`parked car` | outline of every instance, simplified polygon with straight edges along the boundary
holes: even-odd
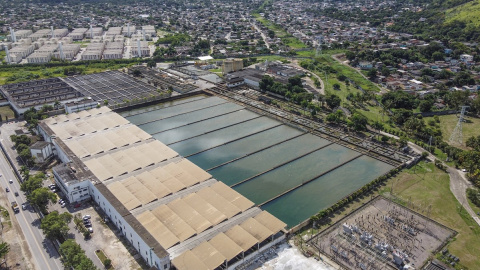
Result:
[[[88,230],[90,233],[93,233],[93,228],[91,227],[89,227]]]
[[[9,192],[10,191],[8,187],[6,188],[6,192]]]
[[[84,215],[83,217],[84,221],[86,219],[91,219],[91,216],[89,215]]]
[[[27,206],[27,203],[22,203],[22,210],[26,210]]]
[[[88,224],[84,224],[86,228],[87,227],[92,227],[92,224],[90,223],[86,223]]]

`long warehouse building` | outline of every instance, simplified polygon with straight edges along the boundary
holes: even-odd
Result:
[[[71,203],[93,199],[149,265],[158,269],[200,270],[207,269],[232,269],[264,250],[285,239],[285,224],[269,213],[258,208],[252,202],[221,182],[216,180],[209,174],[118,114],[105,107],[44,119],[40,123],[37,129],[62,163],[52,169],[57,184]]]

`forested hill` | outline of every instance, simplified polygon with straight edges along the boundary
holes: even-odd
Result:
[[[374,26],[382,27],[387,23],[389,23],[388,29],[392,31],[408,33],[415,35],[427,40],[431,39],[464,41],[471,42],[480,42],[480,0],[421,0],[417,1],[405,0],[398,0],[393,4],[377,10],[369,10],[365,11],[360,8],[356,8],[349,10],[340,10],[336,8],[329,8],[320,12],[327,16],[346,21],[369,22]]]

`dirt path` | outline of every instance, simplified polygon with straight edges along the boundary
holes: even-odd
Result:
[[[466,189],[473,186],[468,180],[465,174],[459,170],[451,167],[444,163],[442,164],[446,167],[449,175],[450,181],[450,189],[453,194],[457,200],[467,211],[474,220],[480,227],[480,219],[476,213],[473,210],[469,204],[466,193]],[[411,142],[408,142],[408,146],[412,148],[414,152],[421,154],[423,152],[429,152],[421,147]],[[397,139],[400,137],[381,131],[380,131],[380,134]],[[433,162],[438,158],[434,157],[430,152],[427,158]]]

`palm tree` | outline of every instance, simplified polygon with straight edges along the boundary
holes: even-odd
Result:
[[[29,170],[27,166],[21,166],[20,171],[20,173],[23,177],[25,181],[28,180],[29,176]]]
[[[385,101],[385,102],[381,108],[382,118],[382,122],[384,122],[384,115],[387,114],[388,114],[389,110],[392,105],[392,101],[390,100],[389,100]]]

